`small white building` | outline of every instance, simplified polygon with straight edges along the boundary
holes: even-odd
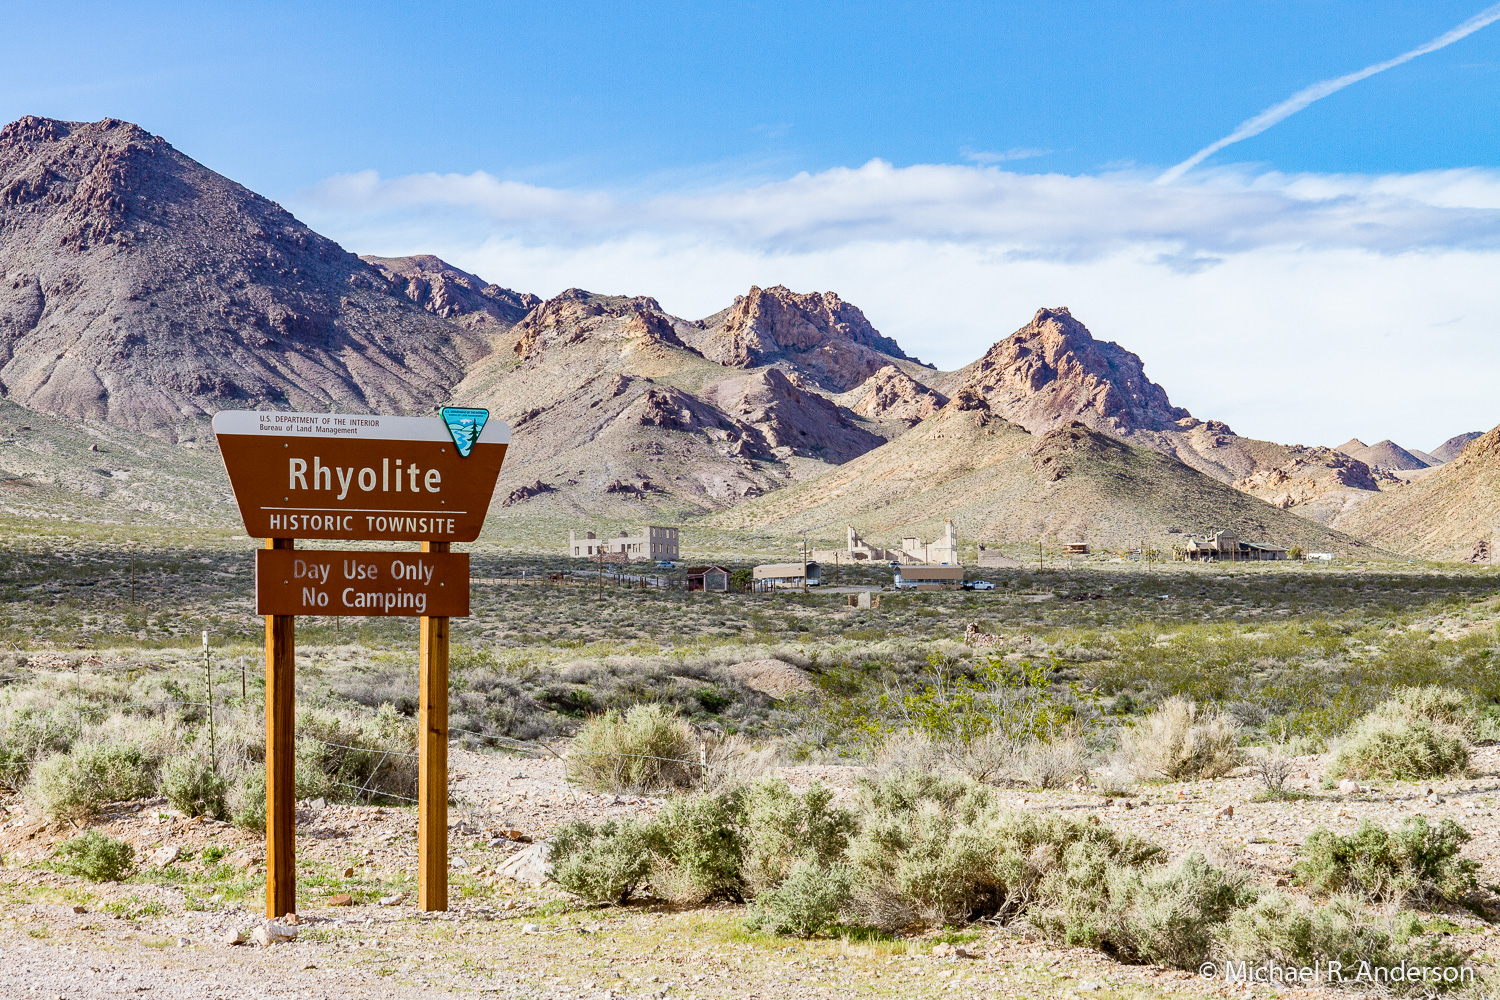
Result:
[[[806,586],[819,586],[821,581],[821,571],[818,562],[809,562],[805,564],[799,562],[780,564],[766,564],[755,566],[752,571],[752,585],[756,591],[771,591],[790,588],[801,589],[804,584],[804,568]]]
[[[898,589],[956,589],[962,586],[964,573],[963,566],[931,565],[899,565],[894,567],[894,586]]]

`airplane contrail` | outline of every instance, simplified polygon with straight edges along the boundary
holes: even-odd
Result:
[[[1231,133],[1198,151],[1192,156],[1162,173],[1156,180],[1157,185],[1172,183],[1214,153],[1230,145],[1259,134],[1313,103],[1350,85],[1421,56],[1444,48],[1500,19],[1500,3],[1496,3],[1447,32],[1420,46],[1390,59],[1342,76],[1315,83],[1242,123]]]

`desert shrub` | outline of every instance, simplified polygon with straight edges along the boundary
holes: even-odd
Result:
[[[1435,827],[1423,816],[1414,816],[1392,831],[1365,820],[1347,838],[1319,827],[1303,845],[1295,869],[1297,881],[1318,894],[1356,893],[1379,902],[1430,902],[1453,899],[1475,888],[1479,862],[1460,857],[1461,846],[1472,838],[1457,822],[1443,818]]]
[[[750,928],[778,934],[809,938],[837,922],[851,902],[855,871],[846,864],[825,865],[812,858],[803,858],[792,865],[776,885],[757,895],[749,910],[746,923]]]
[[[853,905],[867,921],[886,929],[965,922],[979,918],[1009,919],[1024,908],[1041,880],[1060,863],[1068,846],[1081,841],[1097,842],[1105,856],[1123,865],[1141,864],[1160,855],[1160,849],[1132,838],[1121,839],[1104,827],[1060,815],[1017,812],[999,808],[990,789],[965,780],[909,773],[862,783],[860,800],[861,828],[850,844],[849,858],[857,876]]]
[[[226,801],[230,821],[239,828],[258,833],[264,833],[266,826],[266,774],[264,763],[252,763],[237,773],[227,790]]]
[[[65,752],[71,745],[76,732],[76,718],[70,719],[53,712],[44,712],[32,706],[27,706],[19,710],[0,716],[0,789],[19,791],[26,784],[35,762],[55,753]]]
[[[774,778],[764,778],[754,783],[745,795],[743,880],[749,894],[758,896],[780,885],[797,867],[827,868],[843,856],[856,825],[853,814],[832,805],[833,792],[818,784],[800,795],[793,793],[784,781]]]
[[[1396,717],[1376,711],[1363,716],[1344,737],[1334,752],[1325,775],[1326,782],[1346,777],[1359,779],[1374,778],[1416,780],[1460,772],[1468,766],[1469,754],[1465,741],[1456,731],[1423,718]]]
[[[597,827],[581,820],[568,824],[555,831],[549,857],[552,867],[552,879],[565,890],[592,902],[623,904],[644,884],[650,872],[658,845],[652,824],[633,820],[607,822]]]
[[[121,743],[77,743],[67,752],[46,758],[34,768],[24,793],[29,808],[54,821],[82,821],[94,816],[105,803],[130,799],[151,794],[155,786],[155,767],[140,747]]]
[[[94,881],[120,881],[134,865],[135,851],[129,844],[109,838],[96,830],[90,830],[58,845],[54,854],[52,865],[57,871]]]
[[[1012,779],[1028,787],[1042,789],[1054,789],[1063,787],[1082,775],[1087,775],[1092,755],[1082,739],[1075,736],[1066,736],[1049,741],[1035,740],[1023,744],[1014,756],[1010,772]]]
[[[1427,685],[1418,687],[1402,687],[1392,697],[1383,702],[1374,710],[1374,714],[1387,718],[1412,720],[1425,719],[1437,726],[1450,728],[1468,739],[1474,738],[1478,718],[1474,703],[1470,697],[1455,689],[1436,685]]]
[[[750,784],[768,771],[779,752],[777,744],[757,745],[737,734],[709,742],[707,753],[707,768],[701,776],[700,787],[707,791],[723,791]]]
[[[190,816],[204,815],[223,820],[229,817],[227,800],[228,782],[217,770],[212,760],[204,752],[190,752],[173,757],[166,762],[161,771],[161,790],[172,806]]]
[[[321,797],[335,801],[353,801],[364,796],[376,799],[382,795],[416,798],[417,760],[415,756],[416,730],[412,720],[398,714],[391,705],[383,705],[374,715],[351,718],[326,709],[304,708],[298,711],[295,782],[297,798]]]
[[[989,782],[1006,779],[1014,771],[1018,749],[1016,741],[1004,733],[993,730],[966,741],[961,741],[943,748],[943,756],[948,764],[959,773],[979,782]]]
[[[1224,713],[1201,714],[1196,703],[1188,699],[1173,697],[1166,700],[1143,721],[1122,735],[1122,751],[1139,777],[1172,780],[1223,776],[1240,764],[1239,727],[1232,717]]]
[[[1282,747],[1276,747],[1250,758],[1250,770],[1261,781],[1266,795],[1271,798],[1284,798],[1289,796],[1285,786],[1286,782],[1297,770],[1296,762],[1283,754]]]
[[[697,905],[713,899],[739,899],[743,897],[744,882],[741,869],[744,858],[744,838],[741,827],[744,819],[743,794],[735,792],[686,796],[671,799],[651,823],[652,845],[656,848],[650,871],[650,882],[653,895],[679,905]]]
[[[1306,967],[1318,962],[1326,969],[1336,962],[1341,976],[1352,983],[1363,968],[1373,977],[1369,985],[1403,995],[1425,995],[1461,980],[1464,955],[1438,939],[1422,938],[1422,924],[1409,911],[1390,918],[1367,913],[1356,900],[1338,896],[1320,907],[1271,892],[1235,914],[1216,932],[1215,954],[1223,962],[1244,962],[1248,966]],[[1439,970],[1441,981],[1390,982],[1388,971],[1404,965]],[[1386,979],[1379,979],[1379,970],[1387,970]]]
[[[1122,961],[1155,963],[1195,970],[1212,950],[1214,929],[1235,910],[1255,900],[1248,873],[1228,873],[1207,863],[1200,854],[1191,854],[1170,867],[1124,862],[1109,853],[1099,841],[1077,841],[1067,846],[1061,862],[1043,880],[1038,890],[1039,902],[1027,915],[1028,921],[1053,938],[1068,944],[1092,947]]]
[[[650,791],[690,787],[700,778],[700,769],[690,727],[671,710],[659,704],[649,703],[634,706],[624,713],[612,709],[587,721],[574,739],[567,760],[569,778],[589,788],[604,791]]]

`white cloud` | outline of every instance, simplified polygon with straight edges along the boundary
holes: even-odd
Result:
[[[431,252],[504,285],[551,296],[569,286],[656,296],[669,311],[694,318],[712,313],[753,284],[836,290],[913,353],[946,369],[964,365],[1043,306],[1067,305],[1101,338],[1119,342],[1144,357],[1149,374],[1196,415],[1227,420],[1240,433],[1296,442],[1336,444],[1352,435],[1428,449],[1452,434],[1500,423],[1492,386],[1500,377],[1494,334],[1500,323],[1500,172],[1474,169],[1385,176],[1202,172],[1190,183],[1158,187],[1145,174],[1027,175],[982,166],[895,166],[874,162],[760,185],[642,195],[545,188],[477,174],[381,178],[369,172],[332,178],[303,197],[299,213],[353,250],[387,254]]]

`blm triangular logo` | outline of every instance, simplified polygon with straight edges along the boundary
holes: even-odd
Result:
[[[489,410],[481,408],[445,407],[440,410],[443,419],[449,430],[460,457],[468,457],[479,438],[489,418]]]

